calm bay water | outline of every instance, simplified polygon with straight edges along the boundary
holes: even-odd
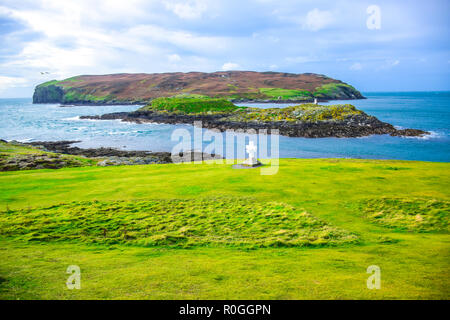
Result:
[[[307,158],[341,157],[348,158],[396,159],[450,162],[450,92],[410,92],[408,93],[365,93],[367,100],[341,101],[333,101],[329,104],[350,103],[369,114],[398,127],[419,129],[430,131],[431,135],[424,138],[413,138],[391,137],[386,135],[357,138],[323,138],[315,139],[280,137],[280,157]],[[129,150],[170,151],[177,141],[171,141],[171,135],[174,129],[183,128],[193,132],[193,127],[189,125],[139,124],[127,123],[115,120],[105,121],[79,120],[80,115],[94,115],[112,112],[136,110],[138,106],[82,106],[63,108],[56,104],[33,105],[30,99],[0,99],[0,140],[39,141],[80,140],[79,147],[95,147],[106,146]],[[278,104],[241,104],[261,108],[286,106]]]

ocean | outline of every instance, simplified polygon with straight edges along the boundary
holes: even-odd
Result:
[[[380,135],[357,138],[307,138],[279,137],[279,156],[285,158],[356,158],[412,160],[450,162],[450,92],[372,92],[363,94],[369,99],[346,101],[332,101],[326,104],[350,103],[363,111],[399,128],[410,128],[428,130],[432,134],[425,137],[393,137],[386,135]],[[31,98],[17,99],[0,99],[0,139],[26,142],[41,141],[76,140],[80,142],[74,145],[85,148],[92,147],[114,147],[120,149],[129,150],[170,151],[179,141],[171,141],[171,135],[175,129],[185,129],[192,133],[194,127],[190,125],[140,124],[123,122],[116,120],[80,120],[79,115],[97,115],[113,112],[136,110],[139,106],[91,106],[59,107],[59,104],[32,104]],[[288,105],[278,104],[239,104],[255,107],[283,107]]]

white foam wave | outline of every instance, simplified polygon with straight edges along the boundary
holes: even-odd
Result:
[[[32,138],[28,138],[24,139],[17,139],[15,140],[21,143],[25,143],[34,141],[34,139]],[[11,141],[13,140],[8,140]]]
[[[428,140],[441,138],[445,135],[438,132],[433,131],[429,131],[429,134],[427,134],[420,136],[406,136],[403,138],[413,139]]]

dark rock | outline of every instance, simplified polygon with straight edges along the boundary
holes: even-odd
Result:
[[[52,154],[51,158],[48,154],[19,154],[4,158],[5,157],[0,158],[0,171],[14,171],[19,170],[42,169],[46,168],[49,169],[57,169],[65,167],[77,167],[86,165],[86,164],[76,159],[69,158],[63,155],[57,155],[56,159]]]
[[[57,103],[62,101],[64,94],[64,92],[62,88],[58,86],[53,85],[50,85],[46,86],[37,86],[35,89],[33,96],[33,103]]]
[[[113,148],[93,148],[85,149],[77,147],[73,147],[70,145],[81,141],[37,141],[24,144],[38,147],[46,151],[72,155],[83,156],[91,158],[107,158],[98,164],[102,166],[111,165],[126,165],[149,164],[159,163],[160,164],[173,162],[172,156],[170,152],[133,151],[118,150]],[[188,155],[174,162],[180,162],[185,161],[189,162],[193,161],[204,160],[219,159],[220,157],[198,152],[190,151]]]
[[[413,137],[418,136],[422,136],[430,134],[431,133],[422,130],[416,129],[402,129],[400,130],[396,130],[395,132],[391,133],[391,136],[408,136]]]

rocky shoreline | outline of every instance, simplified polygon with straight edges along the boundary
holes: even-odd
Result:
[[[71,158],[65,155],[47,153],[49,154],[26,154],[16,155],[9,157],[0,157],[0,171],[14,171],[23,170],[46,169],[59,169],[69,167],[79,167],[93,165],[90,163],[81,161],[77,159]]]
[[[172,157],[171,152],[132,151],[128,151],[111,148],[91,148],[85,149],[72,146],[73,144],[81,141],[40,141],[23,143],[16,141],[12,141],[8,142],[0,139],[0,171],[11,171],[41,169],[58,169],[71,167],[94,166],[140,165],[177,163],[197,161],[222,159],[221,156],[192,151],[185,153],[181,153],[176,157]],[[23,151],[15,152],[2,152],[3,147],[7,149],[22,148]]]
[[[22,170],[45,169],[57,169],[69,167],[78,167],[95,165],[96,161],[91,159],[72,156],[66,154],[43,152],[35,148],[29,148],[29,145],[15,141],[8,142],[0,139],[0,171],[13,171]]]
[[[88,148],[86,149],[72,146],[72,144],[80,142],[81,141],[37,141],[33,142],[24,143],[24,145],[30,145],[45,151],[57,153],[61,154],[81,156],[97,159],[104,159],[96,165],[102,166],[115,165],[130,165],[153,164],[159,164],[174,163],[170,152],[133,151],[120,150],[113,148]],[[179,155],[184,158],[174,162],[186,162],[204,160],[218,159],[219,155],[212,155],[204,153],[191,151],[189,155]]]
[[[364,114],[354,115],[343,120],[331,120],[311,122],[275,121],[232,121],[224,120],[224,114],[214,115],[203,114],[201,115],[168,113],[149,111],[138,111],[131,112],[120,112],[94,116],[81,116],[80,119],[103,120],[119,120],[139,123],[143,123],[147,122],[173,124],[192,124],[196,121],[201,121],[204,128],[215,129],[222,131],[229,130],[270,129],[278,129],[281,135],[292,137],[317,138],[332,137],[359,137],[377,134],[388,134],[392,136],[420,136],[428,134],[428,132],[416,129],[408,129],[398,130],[393,125],[380,121],[375,117]]]

